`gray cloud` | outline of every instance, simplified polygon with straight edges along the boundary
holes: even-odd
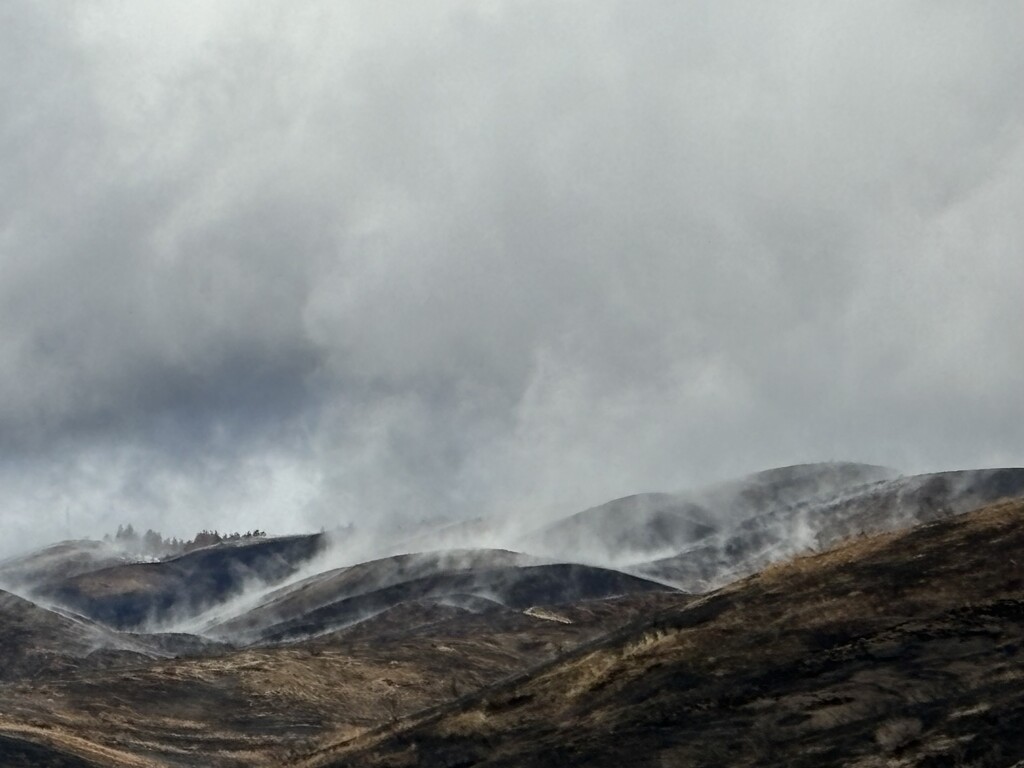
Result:
[[[1024,150],[1024,55],[1016,39],[1024,13],[1012,4],[870,3],[838,7],[815,4],[432,1],[405,8],[379,3],[223,3],[7,5],[0,35],[0,503],[10,550],[66,533],[97,533],[130,518],[180,536],[202,525],[287,530],[344,522],[487,513],[528,516],[575,509],[635,490],[681,488],[772,465],[836,457],[892,464],[909,471],[1024,462],[1022,386]]]

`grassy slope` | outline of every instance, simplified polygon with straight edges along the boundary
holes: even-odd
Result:
[[[481,616],[461,610],[409,604],[381,614],[367,628],[361,625],[302,644],[217,652],[200,657],[162,660],[113,669],[81,670],[71,675],[0,683],[0,734],[45,744],[64,754],[77,755],[99,766],[279,766],[291,755],[306,752],[328,733],[350,736],[473,690],[533,666],[574,645],[603,634],[640,615],[654,612],[688,598],[676,593],[651,593],[557,609],[571,624],[527,616],[511,610]]]
[[[641,766],[1010,765],[1024,757],[1024,700],[1019,694],[1024,680],[1024,503],[1016,500],[902,533],[851,541],[838,549],[772,568],[642,624],[617,632],[518,680],[502,684],[434,712],[321,751],[303,762],[303,766]]]

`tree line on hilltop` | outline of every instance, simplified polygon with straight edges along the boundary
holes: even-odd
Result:
[[[164,538],[160,532],[150,529],[140,535],[130,523],[126,525],[120,525],[114,535],[108,534],[104,536],[104,541],[116,543],[125,548],[150,556],[163,557],[180,554],[211,545],[227,541],[234,541],[266,537],[266,532],[258,529],[242,532],[223,533],[203,529],[191,539],[181,539],[174,537]]]

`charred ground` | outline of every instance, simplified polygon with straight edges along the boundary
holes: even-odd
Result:
[[[850,765],[1011,765],[1024,757],[1024,705],[1018,692],[1024,679],[1024,569],[1019,559],[1024,543],[1024,504],[1014,501],[902,533],[869,538],[775,568],[605,637],[521,678],[501,684],[425,716],[324,751],[302,764],[308,766],[788,765],[793,766]]]
[[[636,497],[575,515],[563,530],[589,530],[598,538],[633,522],[632,546],[682,546],[669,562],[647,561],[629,566],[634,571],[671,566],[697,584],[764,570],[698,596],[620,570],[507,550],[478,548],[402,554],[330,568],[319,536],[222,543],[161,562],[120,563],[108,548],[69,543],[3,564],[0,575],[18,594],[0,592],[0,764],[154,768],[161,766],[389,766],[708,765],[1009,766],[1022,759],[1017,735],[1024,727],[1017,690],[1024,683],[1021,551],[1024,538],[1024,470],[991,470],[902,478],[864,465],[807,465],[773,471],[698,493],[713,530],[689,527],[698,514],[670,494],[644,497],[670,506],[636,512]],[[715,518],[712,502],[729,505],[736,517]],[[138,630],[152,626],[190,630],[149,634]],[[664,523],[682,538],[658,537]],[[459,528],[460,540],[487,526]],[[801,545],[819,554],[792,558]],[[1007,495],[1016,500],[980,507]],[[788,527],[801,536],[780,539]]]

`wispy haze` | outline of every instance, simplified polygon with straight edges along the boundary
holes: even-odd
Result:
[[[479,2],[25,2],[0,8],[0,335],[0,554],[68,535],[98,535],[128,521],[179,536],[207,527],[284,531],[434,516],[566,514],[629,492],[680,489],[775,465],[842,457],[915,471],[1024,463],[1024,45],[1024,4],[994,2]]]

